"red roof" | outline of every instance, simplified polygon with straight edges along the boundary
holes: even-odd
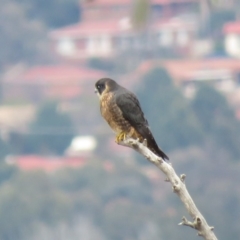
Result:
[[[191,78],[196,71],[203,70],[227,70],[231,72],[233,72],[240,71],[240,62],[238,59],[222,58],[213,58],[213,59],[191,60],[174,60],[164,61],[163,64],[172,76],[176,81],[180,81],[186,79],[191,79]]]
[[[36,155],[22,155],[24,156],[11,157],[13,158],[9,159],[9,163],[14,164],[16,164],[20,169],[25,170],[35,170],[39,169],[47,171],[52,171],[65,167],[79,167],[85,164],[87,160],[79,157],[58,157],[44,157]]]
[[[93,36],[97,34],[114,34],[128,30],[128,29],[121,26],[120,19],[114,19],[116,20],[112,20],[92,21],[84,21],[77,24],[58,29],[55,30],[50,33],[50,36],[54,38],[63,37],[83,37],[87,35],[91,35]]]
[[[118,0],[112,1],[114,0],[87,0],[89,1],[85,1],[84,4],[85,6],[100,5],[116,5],[131,4],[132,0],[122,0],[116,1]]]
[[[120,19],[109,20],[95,21],[84,21],[80,23],[66,27],[54,30],[49,34],[53,38],[62,38],[67,37],[78,38],[82,38],[90,36],[107,34],[108,35],[118,35],[124,33],[131,32],[135,31],[131,23],[129,18],[124,19],[122,18]],[[179,19],[170,19],[166,20],[162,20],[156,21],[149,26],[151,28],[154,30],[160,30],[161,28],[182,29],[182,28],[192,30],[196,29],[196,25],[192,22],[187,23]]]
[[[238,22],[230,22],[225,24],[223,28],[223,31],[225,34],[230,33],[240,33],[240,21]]]
[[[188,22],[183,20],[179,18],[174,18],[170,19],[166,19],[157,21],[153,23],[151,27],[156,30],[164,29],[179,30],[184,29],[192,31],[197,31],[196,24],[195,22]]]
[[[238,59],[222,58],[215,58],[215,59],[185,60],[178,60],[156,61],[147,61],[143,62],[135,72],[130,75],[125,77],[127,79],[131,78],[133,82],[137,83],[140,77],[146,74],[150,70],[161,66],[165,67],[177,85],[183,81],[188,80],[193,76],[196,71],[207,70],[226,70],[232,72],[232,73],[240,71],[240,62]]]
[[[52,66],[38,66],[30,68],[20,75],[14,78],[5,80],[9,83],[16,84],[20,84],[21,87],[24,88],[29,84],[33,86],[38,87],[38,85],[45,86],[49,87],[39,88],[39,93],[43,98],[66,99],[72,99],[79,96],[82,92],[86,93],[93,90],[95,82],[106,75],[105,71],[96,70],[88,68],[81,67],[77,67],[66,65],[60,65]]]
[[[90,6],[109,5],[124,5],[128,4],[128,5],[132,4],[133,0],[88,0],[90,1],[86,1],[84,5],[86,6]],[[193,2],[197,2],[197,0],[151,0],[151,4],[165,4],[178,3]]]
[[[105,72],[88,68],[82,68],[72,66],[64,65],[58,65],[54,66],[38,66],[31,68],[24,73],[21,77],[22,79],[30,81],[40,80],[55,81],[63,80],[70,81],[75,79],[79,80],[93,79],[97,79],[102,77],[105,76]]]

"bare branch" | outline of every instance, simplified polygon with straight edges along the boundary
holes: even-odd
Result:
[[[178,224],[179,225],[183,225],[188,226],[194,228],[195,228],[194,225],[195,224],[187,220],[185,216],[183,216],[182,220],[183,221]]]
[[[134,139],[128,138],[118,144],[120,145],[132,148],[141,154],[152,163],[158,167],[166,176],[166,181],[171,183],[172,185],[173,192],[175,192],[185,206],[189,214],[193,220],[193,222],[188,221],[185,217],[182,218],[182,222],[178,224],[188,226],[197,230],[197,235],[202,237],[206,240],[217,240],[217,238],[213,232],[213,227],[208,226],[207,222],[198,209],[195,204],[193,200],[187,190],[185,185],[185,181],[186,175],[182,174],[179,178],[171,164],[166,162],[161,158],[156,155],[145,146],[147,145],[144,140],[144,144],[139,142],[139,141]]]

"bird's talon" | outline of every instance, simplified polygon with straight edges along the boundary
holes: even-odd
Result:
[[[123,141],[126,137],[125,133],[121,132],[123,133],[120,133],[120,134],[116,136],[116,141],[115,139],[116,143],[119,143]]]

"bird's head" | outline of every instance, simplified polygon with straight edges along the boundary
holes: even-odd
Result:
[[[109,78],[103,78],[99,80],[95,83],[95,92],[100,96],[105,93],[108,92],[113,91],[117,88],[118,84],[113,80]]]

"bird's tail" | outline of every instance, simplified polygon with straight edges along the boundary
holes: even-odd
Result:
[[[158,156],[162,158],[162,159],[166,161],[167,160],[169,160],[169,158],[158,146],[150,130],[148,131],[147,144],[148,148],[154,153]]]
[[[158,147],[149,146],[149,149],[158,156],[162,158],[162,159],[166,161],[167,160],[169,160],[169,157],[157,146]]]
[[[155,154],[160,157],[164,160],[169,160],[169,158],[158,146],[149,128],[145,126],[144,126],[139,129],[142,129],[138,132],[140,132],[140,136],[142,136],[140,138],[146,138],[147,142],[147,147]],[[141,139],[143,140],[145,139]]]

